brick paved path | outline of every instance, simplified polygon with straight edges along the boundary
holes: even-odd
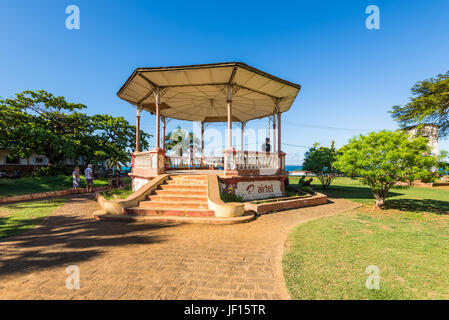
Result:
[[[262,216],[251,223],[225,226],[206,225],[161,224],[157,225],[99,221],[92,220],[90,214],[100,208],[90,197],[80,195],[62,206],[40,226],[21,235],[0,241],[0,299],[202,299],[230,299],[234,298],[265,299],[288,299],[281,269],[281,256],[288,231],[300,222],[340,213],[358,206],[348,200],[334,199],[328,205],[286,211]],[[66,267],[74,264],[80,268],[80,290],[68,290],[65,284],[67,276]]]

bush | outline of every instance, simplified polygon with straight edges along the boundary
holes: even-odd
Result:
[[[236,195],[233,193],[232,192],[233,189],[231,187],[222,193],[221,197],[224,202],[244,202],[244,199],[240,196]]]
[[[132,192],[131,187],[126,187],[124,188],[123,188],[112,190],[101,192],[101,193],[107,200],[114,199],[125,199],[132,194]]]

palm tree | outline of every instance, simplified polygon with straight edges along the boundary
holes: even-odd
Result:
[[[198,150],[200,147],[200,141],[190,130],[190,132],[178,126],[175,130],[171,132],[165,137],[166,145],[166,149],[171,151],[175,154],[181,156],[188,151],[191,145],[193,145],[194,151]]]
[[[119,174],[123,165],[118,158],[117,158],[113,156],[110,159],[106,160],[106,163],[107,167],[113,171],[115,170],[116,174],[116,182],[117,188],[119,185]]]

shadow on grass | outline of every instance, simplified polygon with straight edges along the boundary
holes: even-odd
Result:
[[[445,201],[426,199],[388,199],[386,202],[387,208],[392,209],[396,209],[401,211],[424,212],[428,212],[445,215],[449,214],[449,201]]]
[[[135,244],[152,244],[166,241],[165,237],[158,235],[158,231],[164,228],[178,226],[170,223],[150,224],[138,224],[134,223],[98,221],[88,217],[86,213],[72,212],[65,214],[49,216],[42,224],[31,230],[0,240],[0,275],[5,275],[19,273],[29,270],[36,270],[60,266],[66,266],[90,260],[106,253],[108,247],[121,246],[127,246]],[[24,225],[42,222],[34,219],[29,219],[30,221],[24,220]],[[69,199],[68,204],[74,201],[78,204],[88,200],[79,199]],[[0,225],[5,222],[6,217],[0,219]]]
[[[327,194],[329,197],[351,199],[375,200],[370,188],[365,186],[359,186],[355,187],[351,186],[330,186],[329,190],[325,191],[321,186],[314,185],[313,187],[316,191]],[[403,193],[395,192],[399,189],[395,189],[395,191],[390,191],[388,194],[388,198],[403,195]]]

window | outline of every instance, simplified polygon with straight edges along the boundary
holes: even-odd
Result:
[[[20,158],[8,155],[6,158],[6,163],[9,164],[19,164],[20,162]]]

